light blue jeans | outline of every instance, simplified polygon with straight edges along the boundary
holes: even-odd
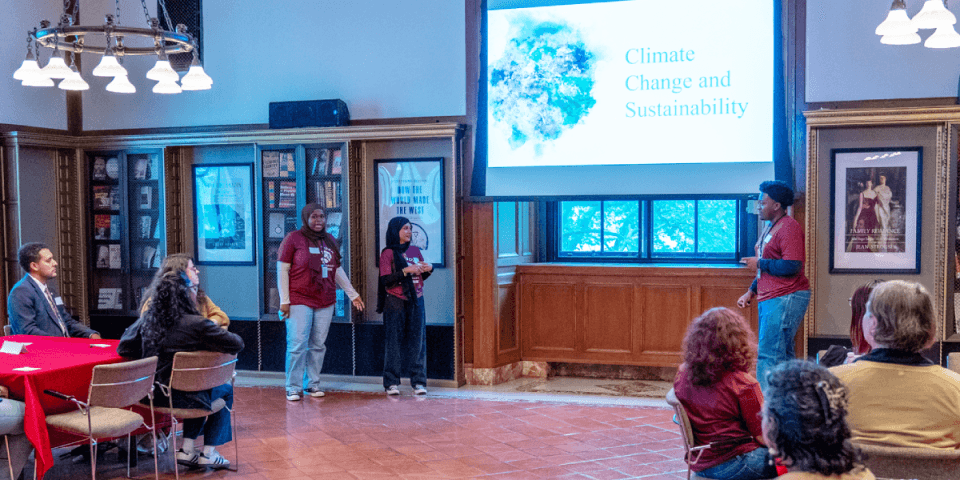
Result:
[[[776,467],[768,461],[768,452],[766,448],[760,447],[752,451],[733,458],[722,464],[697,472],[698,476],[719,480],[748,480],[771,479],[778,477]]]
[[[324,308],[316,309],[303,305],[290,305],[290,316],[286,321],[286,338],[287,346],[285,367],[286,377],[286,393],[301,393],[304,388],[304,377],[306,373],[306,387],[319,389],[320,383],[320,375],[326,350],[325,343],[332,321],[335,305]]]
[[[25,403],[5,398],[0,401],[0,435],[6,435],[10,450],[10,457],[12,461],[13,475],[14,480],[19,476],[33,447],[27,438],[23,430],[24,408]],[[3,437],[0,438],[0,480],[5,480],[9,478],[10,472],[5,445],[3,443]]]
[[[795,358],[794,338],[808,307],[810,298],[810,290],[805,290],[762,301],[758,304],[759,322],[758,356],[757,365],[757,378],[763,391],[767,390],[766,373],[779,363]]]

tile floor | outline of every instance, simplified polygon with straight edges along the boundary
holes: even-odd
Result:
[[[428,396],[414,397],[406,386],[399,397],[385,397],[379,384],[335,384],[325,398],[285,402],[283,388],[261,381],[239,381],[235,396],[239,425],[239,472],[211,472],[200,470],[181,472],[184,479],[219,478],[236,480],[365,479],[399,478],[404,479],[480,478],[491,479],[682,479],[686,475],[678,429],[671,421],[672,413],[661,399],[515,392],[523,379],[515,385],[453,389],[432,387]],[[60,458],[45,480],[89,478],[89,464]],[[98,461],[98,479],[121,479],[126,472],[112,451]],[[151,457],[142,454],[136,478],[153,478]],[[161,457],[161,478],[174,479],[169,453]],[[233,443],[220,448],[225,457],[234,461]]]

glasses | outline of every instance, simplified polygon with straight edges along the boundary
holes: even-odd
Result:
[[[850,298],[848,298],[848,304],[852,306],[852,297]]]

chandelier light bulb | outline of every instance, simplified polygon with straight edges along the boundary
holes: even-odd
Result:
[[[154,67],[149,70],[146,74],[146,78],[160,82],[167,81],[172,82],[170,83],[176,82],[180,79],[179,74],[174,70],[172,68],[168,60],[158,60]]]
[[[129,80],[127,74],[115,76],[113,80],[106,86],[106,90],[115,93],[136,93],[136,88]]]
[[[960,46],[960,34],[958,34],[952,26],[941,26],[936,29],[935,33],[928,38],[924,43],[924,46],[928,48],[952,48]]]
[[[956,18],[953,13],[946,9],[942,0],[927,0],[919,13],[913,18],[912,22],[917,29],[931,29],[956,24]]]
[[[54,86],[53,80],[46,76],[41,73],[25,78],[22,82],[22,86],[41,87],[50,87]]]
[[[921,37],[916,33],[910,33],[906,34],[896,35],[888,34],[881,37],[881,43],[889,45],[907,45],[920,43]]]
[[[58,87],[63,90],[81,91],[89,89],[89,84],[83,80],[76,68],[72,66],[71,70],[71,74],[61,81]]]
[[[181,83],[183,90],[207,90],[211,88],[213,81],[203,70],[202,66],[196,65],[192,65],[186,75],[182,78]]]
[[[72,72],[62,57],[54,55],[50,59],[45,67],[41,70],[42,74],[52,79],[62,79],[68,77]]]
[[[40,74],[41,70],[32,52],[28,50],[28,52],[21,66],[14,72],[13,77],[14,79],[22,81],[31,76]]]
[[[108,50],[103,56],[100,63],[98,65],[92,72],[93,76],[108,77],[114,77],[122,75],[125,76],[128,74],[125,68],[118,63],[117,59],[113,54],[112,50]]]
[[[154,93],[167,94],[178,94],[182,92],[182,88],[175,81],[169,80],[161,80],[154,86],[152,90]]]

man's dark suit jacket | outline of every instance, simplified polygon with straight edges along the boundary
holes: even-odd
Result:
[[[39,285],[27,274],[14,286],[9,295],[7,302],[8,312],[13,334],[20,334],[63,337],[63,333],[55,319],[54,312]],[[92,334],[98,333],[79,322],[69,315],[63,305],[56,305],[70,337],[88,337]],[[56,294],[51,289],[51,295],[56,298]]]

